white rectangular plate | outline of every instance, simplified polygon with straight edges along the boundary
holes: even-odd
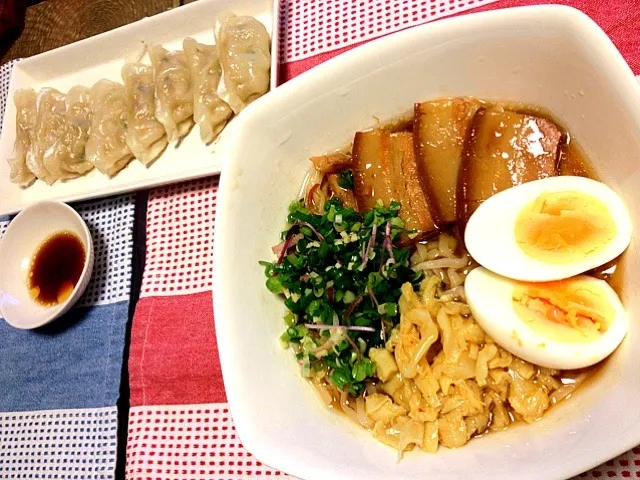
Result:
[[[237,14],[254,16],[265,25],[272,38],[271,89],[275,87],[277,80],[277,24],[278,12],[274,10],[272,0],[201,0],[43,54],[18,62],[13,68],[0,141],[0,215],[14,213],[32,203],[45,200],[73,201],[110,195],[210,175],[220,172],[225,146],[226,130],[233,127],[233,121],[212,145],[206,146],[201,142],[197,125],[178,146],[170,145],[160,158],[148,167],[135,160],[115,177],[110,178],[95,170],[83,177],[49,185],[39,180],[26,189],[10,183],[8,159],[12,154],[15,135],[15,106],[13,102],[13,91],[23,88],[53,87],[65,92],[74,85],[90,86],[102,78],[122,82],[120,71],[124,63],[138,60],[145,53],[145,44],[159,43],[170,49],[181,49],[183,39],[190,36],[205,44],[214,44],[213,27],[216,16],[223,11],[231,11]]]

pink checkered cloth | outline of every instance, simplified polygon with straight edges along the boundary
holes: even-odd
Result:
[[[244,449],[235,431],[226,402],[215,335],[211,289],[213,276],[212,249],[218,178],[212,177],[153,190],[149,197],[147,217],[147,255],[141,295],[133,321],[129,365],[131,391],[126,474],[128,479],[197,479],[234,480],[286,476],[262,464]],[[281,3],[281,78],[285,81],[332,57],[371,39],[445,17],[476,11],[543,3],[561,3],[579,8],[599,23],[621,51],[636,74],[640,73],[640,12],[638,0],[619,0],[614,4],[600,0],[571,0],[554,2],[523,0],[388,0],[356,2],[349,0],[286,0]],[[577,478],[619,478],[640,477],[640,448],[637,448]]]

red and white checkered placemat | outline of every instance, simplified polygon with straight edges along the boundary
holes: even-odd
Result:
[[[217,178],[210,177],[191,182],[173,185],[164,188],[151,191],[148,202],[147,219],[147,240],[146,261],[141,293],[141,297],[186,294],[211,291],[213,281],[212,262],[212,245],[217,193]]]
[[[147,256],[141,296],[133,322],[129,363],[131,398],[126,474],[128,479],[195,479],[236,480],[286,476],[258,462],[244,449],[236,433],[227,408],[215,337],[211,290],[214,269],[212,263],[212,244],[217,192],[217,177],[155,189],[150,195],[147,216]],[[340,53],[372,39],[441,18],[475,11],[541,3],[562,3],[581,9],[600,24],[621,51],[636,74],[640,73],[640,12],[638,0],[621,0],[615,3],[596,0],[577,0],[552,2],[524,0],[286,0],[281,2],[281,77],[287,80]],[[576,478],[640,478],[640,451],[639,447]]]

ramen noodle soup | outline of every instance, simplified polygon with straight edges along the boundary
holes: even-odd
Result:
[[[264,263],[268,289],[284,298],[286,329],[280,341],[296,355],[303,376],[314,385],[324,403],[370,431],[375,438],[402,453],[416,448],[433,453],[441,446],[459,448],[473,438],[504,429],[517,422],[534,423],[559,402],[569,400],[624,338],[628,324],[615,290],[621,288],[615,272],[630,235],[626,216],[616,216],[618,197],[598,181],[570,134],[539,109],[467,98],[447,98],[416,104],[412,117],[355,134],[353,144],[334,152],[311,158],[313,166],[303,186],[300,198],[292,203],[281,242],[273,247],[275,260]],[[512,272],[505,276],[492,258],[492,240],[475,238],[478,228],[487,233],[505,231],[527,244],[513,244]],[[527,283],[529,271],[518,271],[518,261],[529,262],[533,258],[540,261],[539,284]],[[492,213],[510,195],[510,205],[522,205],[512,220]],[[538,230],[521,232],[522,212],[527,212]],[[576,353],[577,362],[556,352],[565,348]],[[507,332],[500,321],[511,318],[516,326]],[[581,181],[602,185],[602,195],[589,183],[584,191]],[[538,254],[548,246],[553,253]],[[575,293],[587,289],[589,296]]]

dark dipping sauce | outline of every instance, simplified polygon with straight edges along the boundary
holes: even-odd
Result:
[[[60,231],[47,238],[38,249],[31,263],[28,276],[28,288],[33,299],[38,303],[44,306],[53,306],[64,302],[72,293],[82,273],[86,258],[85,246],[81,239],[75,234],[69,231]]]

